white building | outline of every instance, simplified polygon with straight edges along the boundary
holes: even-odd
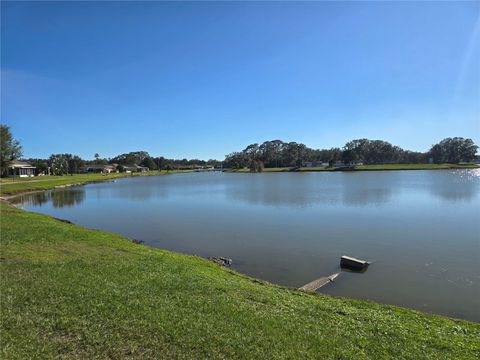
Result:
[[[19,161],[16,160],[11,162],[8,168],[8,176],[11,177],[31,177],[35,176],[36,167],[27,162]]]

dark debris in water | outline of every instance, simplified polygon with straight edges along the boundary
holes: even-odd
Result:
[[[69,224],[73,224],[71,221],[64,219],[54,217],[55,220]]]
[[[221,266],[230,267],[232,263],[232,259],[227,258],[223,257],[209,257],[209,260]]]

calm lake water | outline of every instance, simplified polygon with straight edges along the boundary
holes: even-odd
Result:
[[[372,264],[365,273],[342,272],[335,282],[320,289],[322,293],[368,299],[480,322],[480,170],[459,170],[454,171],[418,171],[294,173],[235,174],[223,173],[194,173],[120,179],[110,183],[100,183],[25,196],[20,199],[25,209],[49,214],[87,227],[106,230],[144,241],[154,247],[203,256],[225,256],[233,259],[233,268],[243,273],[279,284],[298,287],[317,278],[340,272],[339,259],[342,254],[370,260]]]

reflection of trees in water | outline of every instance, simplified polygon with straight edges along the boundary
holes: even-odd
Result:
[[[153,196],[162,198],[166,197],[167,191],[161,186],[144,185],[136,186],[133,183],[130,187],[126,188],[124,192],[118,193],[119,197],[123,197],[127,198],[131,200],[140,201],[145,201],[153,197]]]
[[[171,188],[169,186],[165,186],[165,182],[158,181],[158,179],[145,179],[149,177],[143,178],[128,179],[132,181],[119,181],[108,184],[101,184],[97,186],[89,186],[89,197],[93,197],[98,200],[106,198],[127,199],[137,201],[145,201],[154,198],[165,198],[168,196],[168,192]]]
[[[383,173],[379,176],[374,173],[343,173],[341,179],[342,204],[355,206],[378,205],[388,203],[394,195],[394,189],[398,189],[397,182],[399,174]]]
[[[393,192],[392,188],[388,187],[376,187],[360,188],[356,186],[351,187],[343,188],[342,198],[343,204],[348,205],[356,206],[377,205],[384,204],[389,202],[393,196]]]
[[[476,192],[475,187],[471,186],[466,186],[465,188],[459,189],[444,189],[432,188],[431,193],[436,196],[443,200],[450,202],[470,202],[473,198]]]
[[[36,206],[41,206],[51,200],[53,207],[57,208],[70,207],[79,204],[84,201],[85,197],[85,190],[80,188],[76,189],[63,189],[24,195],[19,197],[15,202],[25,204]]]
[[[229,175],[221,177],[191,176],[166,178],[161,181],[129,182],[122,182],[89,188],[89,196],[97,199],[108,198],[123,198],[140,201],[144,201],[156,197],[166,198],[169,194],[186,196],[223,191],[228,199],[259,205],[305,207],[317,205],[371,206],[389,203],[395,197],[405,191],[419,193],[428,192],[444,201],[453,202],[463,202],[472,201],[480,191],[480,170],[444,171],[436,171],[337,173],[302,173]],[[40,206],[51,201],[54,208],[69,207],[82,203],[86,197],[85,190],[81,187],[60,189],[21,196],[13,201],[19,203]]]
[[[12,203],[17,204],[27,205],[40,206],[45,203],[49,200],[49,196],[47,196],[47,192],[41,192],[37,193],[20,195],[12,199]]]
[[[243,178],[241,182],[236,182],[226,187],[226,196],[235,200],[247,201],[246,203],[276,206],[295,206],[302,207],[320,204],[336,205],[341,203],[345,205],[362,206],[381,204],[390,201],[394,193],[393,189],[395,182],[390,179],[380,180],[372,174],[359,174],[325,173],[318,174],[314,173],[305,174],[280,174],[252,174]]]
[[[244,201],[250,204],[255,204],[275,206],[289,205],[302,207],[323,201],[322,195],[326,195],[327,199],[330,195],[326,192],[322,193],[314,190],[315,184],[307,174],[282,174],[280,177],[275,174],[250,174],[242,177],[241,181],[234,181],[238,179],[233,179],[233,183],[227,184],[226,188],[226,197],[236,201]]]
[[[84,201],[85,197],[85,191],[82,189],[67,189],[63,190],[58,190],[51,192],[51,198],[52,204],[55,208],[70,207],[77,205]]]
[[[430,179],[429,187],[431,194],[443,200],[450,202],[467,202],[471,201],[479,191],[480,185],[480,170],[458,170],[454,171],[443,172],[436,174],[431,174]]]

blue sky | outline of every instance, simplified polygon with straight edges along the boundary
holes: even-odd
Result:
[[[252,143],[275,139],[300,142],[315,148],[342,146],[349,140],[357,138],[383,139],[408,149],[423,151],[447,136],[469,137],[480,145],[480,2],[220,2],[168,2],[1,2],[1,121],[11,127],[15,137],[22,141],[25,157],[46,157],[53,153],[74,153],[90,160],[97,151],[103,157],[112,157],[123,152],[145,150],[156,156],[223,159],[224,155]]]

